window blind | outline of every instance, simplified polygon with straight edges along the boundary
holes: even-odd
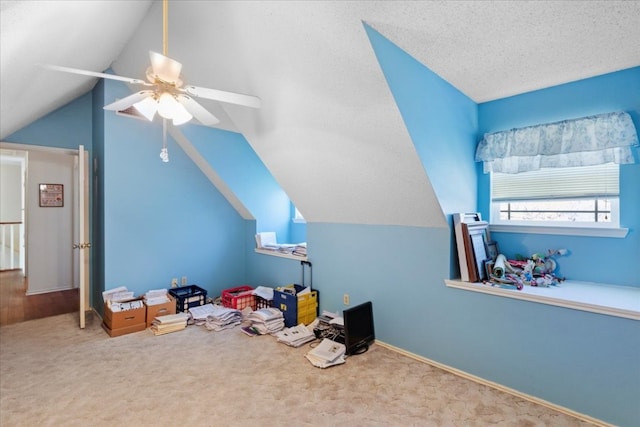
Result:
[[[491,176],[492,192],[492,201],[502,201],[581,198],[610,198],[619,196],[619,165],[611,163],[601,165],[563,168],[551,168],[514,174],[493,172]]]

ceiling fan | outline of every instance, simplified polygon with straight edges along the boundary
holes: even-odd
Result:
[[[172,120],[174,125],[179,125],[189,122],[193,117],[203,125],[210,126],[217,124],[220,120],[192,98],[194,97],[207,99],[254,108],[261,108],[261,98],[249,95],[183,84],[181,77],[182,64],[172,59],[167,56],[168,35],[168,0],[163,0],[163,54],[152,51],[149,52],[151,65],[146,72],[146,80],[139,79],[54,65],[45,64],[44,67],[53,70],[90,76],[122,81],[132,84],[145,86],[146,88],[103,107],[106,110],[121,111],[133,106],[151,122],[157,112],[164,120]]]

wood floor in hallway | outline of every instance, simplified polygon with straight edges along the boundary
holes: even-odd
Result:
[[[75,289],[51,292],[43,294],[27,296],[25,294],[27,287],[27,279],[24,278],[22,270],[0,271],[0,326],[67,313],[79,311],[79,290]]]

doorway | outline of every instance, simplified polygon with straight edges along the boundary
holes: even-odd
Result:
[[[77,151],[2,143],[0,154],[2,161],[2,173],[13,170],[5,161],[9,156],[24,159],[19,168],[21,180],[16,180],[14,192],[20,194],[10,203],[4,203],[5,195],[13,193],[2,188],[3,207],[13,206],[14,216],[19,216],[21,221],[12,221],[16,218],[5,216],[6,212],[2,212],[2,222],[20,222],[21,230],[12,232],[21,236],[8,246],[17,247],[15,258],[21,260],[1,273],[0,297],[2,301],[0,308],[0,325],[59,314],[79,311],[79,293],[78,251],[73,250],[73,243],[77,237]],[[41,184],[55,184],[63,193],[61,203],[52,203],[48,206],[40,191]],[[23,151],[16,147],[24,147]]]
[[[27,157],[27,151],[0,149],[0,195],[1,199],[0,208],[0,271],[24,270],[25,251],[24,246],[24,195]]]

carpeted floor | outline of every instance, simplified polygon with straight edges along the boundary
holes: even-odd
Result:
[[[311,365],[303,356],[310,347],[292,348],[278,342],[271,336],[248,337],[237,328],[220,332],[211,332],[197,326],[162,336],[155,336],[148,330],[112,339],[103,331],[96,316],[89,316],[85,330],[78,329],[77,314],[67,314],[44,319],[33,320],[0,328],[0,423],[2,427],[25,426],[154,426],[167,425],[194,426],[339,426],[591,426],[586,422],[459,377],[377,345],[364,354],[349,358],[345,364],[322,370]]]

